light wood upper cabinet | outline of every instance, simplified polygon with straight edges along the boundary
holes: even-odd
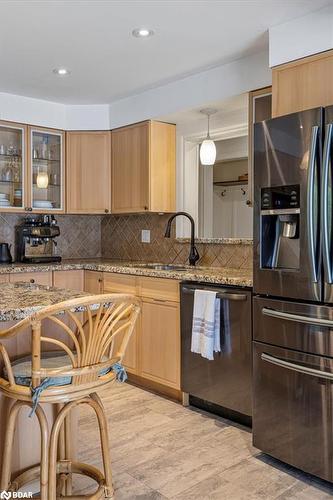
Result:
[[[308,57],[278,66],[274,67],[272,71],[272,84],[273,96],[272,111],[273,117],[280,116],[304,110],[333,104],[333,50],[325,52]]]
[[[112,131],[112,213],[128,213],[149,211],[154,212],[170,212],[175,211],[175,125],[160,122],[148,121],[117,129]]]
[[[0,121],[0,207],[2,211],[22,212],[27,202],[27,191],[26,186],[27,176],[26,167],[27,149],[26,145],[27,129],[25,125],[10,122]]]
[[[63,213],[65,210],[65,131],[29,126],[28,129],[28,141],[27,190],[27,206],[30,211],[41,213]]]
[[[74,131],[66,133],[67,141],[66,153],[67,165],[67,211],[70,213],[85,213],[89,214],[108,213],[111,207],[110,193],[111,191],[111,163],[110,140],[110,132],[106,131],[80,132]]]
[[[249,92],[248,135],[248,194],[247,205],[252,206],[253,204],[253,184],[254,162],[254,123],[269,119],[272,117],[272,87],[267,87],[255,90]]]

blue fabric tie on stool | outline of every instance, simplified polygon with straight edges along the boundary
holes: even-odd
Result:
[[[52,386],[61,386],[70,384],[72,380],[72,376],[54,377],[47,377],[42,380],[40,385],[35,388],[32,388],[31,381],[31,356],[25,356],[25,357],[18,359],[12,363],[12,366],[14,378],[17,385],[30,386],[32,395],[32,409],[29,415],[30,417],[34,415],[37,406],[42,393],[46,389]],[[72,368],[70,357],[62,352],[53,351],[50,351],[42,353],[42,362],[43,368],[52,369],[68,366],[69,369]],[[99,377],[105,375],[111,371],[114,371],[116,375],[116,380],[122,383],[127,380],[127,374],[125,369],[121,363],[116,363],[109,368],[102,369],[99,373]],[[4,376],[8,381],[8,375],[6,370],[4,367]]]

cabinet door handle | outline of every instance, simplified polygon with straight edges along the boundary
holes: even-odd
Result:
[[[110,212],[109,211],[107,208],[103,211],[106,213]]]
[[[103,280],[100,278],[98,280],[99,283],[102,283]]]

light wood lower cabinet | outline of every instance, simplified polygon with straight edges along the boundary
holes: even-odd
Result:
[[[69,270],[67,271],[53,271],[53,286],[60,288],[69,289],[77,291],[84,291],[84,270]]]
[[[140,375],[161,384],[176,389],[180,389],[180,337],[179,304],[172,302],[167,302],[151,299],[144,299],[142,303],[142,323],[140,343]]]
[[[104,273],[104,292],[127,293],[138,296],[141,300],[141,314],[138,321],[135,332],[131,340],[124,363],[130,374],[136,375],[141,381],[141,385],[145,385],[145,380],[174,390],[180,391],[180,323],[179,300],[179,283],[175,280],[133,276],[114,273]]]
[[[103,293],[121,293],[137,295],[137,280],[136,276],[118,274],[116,273],[104,273],[103,286]],[[131,338],[127,348],[126,354],[123,361],[125,367],[129,373],[138,374],[139,369],[138,362],[138,342],[140,327],[140,317],[139,319],[134,332]]]
[[[103,293],[103,273],[95,271],[85,271],[84,282],[84,290],[87,292],[94,294],[98,294]]]
[[[28,282],[42,285],[51,286],[52,286],[52,272],[21,272],[19,273],[10,274],[9,277],[9,282],[13,283],[18,282]]]

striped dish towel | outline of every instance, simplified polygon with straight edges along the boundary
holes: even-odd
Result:
[[[192,329],[191,352],[200,354],[203,357],[209,360],[214,360],[214,352],[221,352],[220,341],[220,300],[216,298],[216,292],[205,290],[195,290],[194,300]]]

